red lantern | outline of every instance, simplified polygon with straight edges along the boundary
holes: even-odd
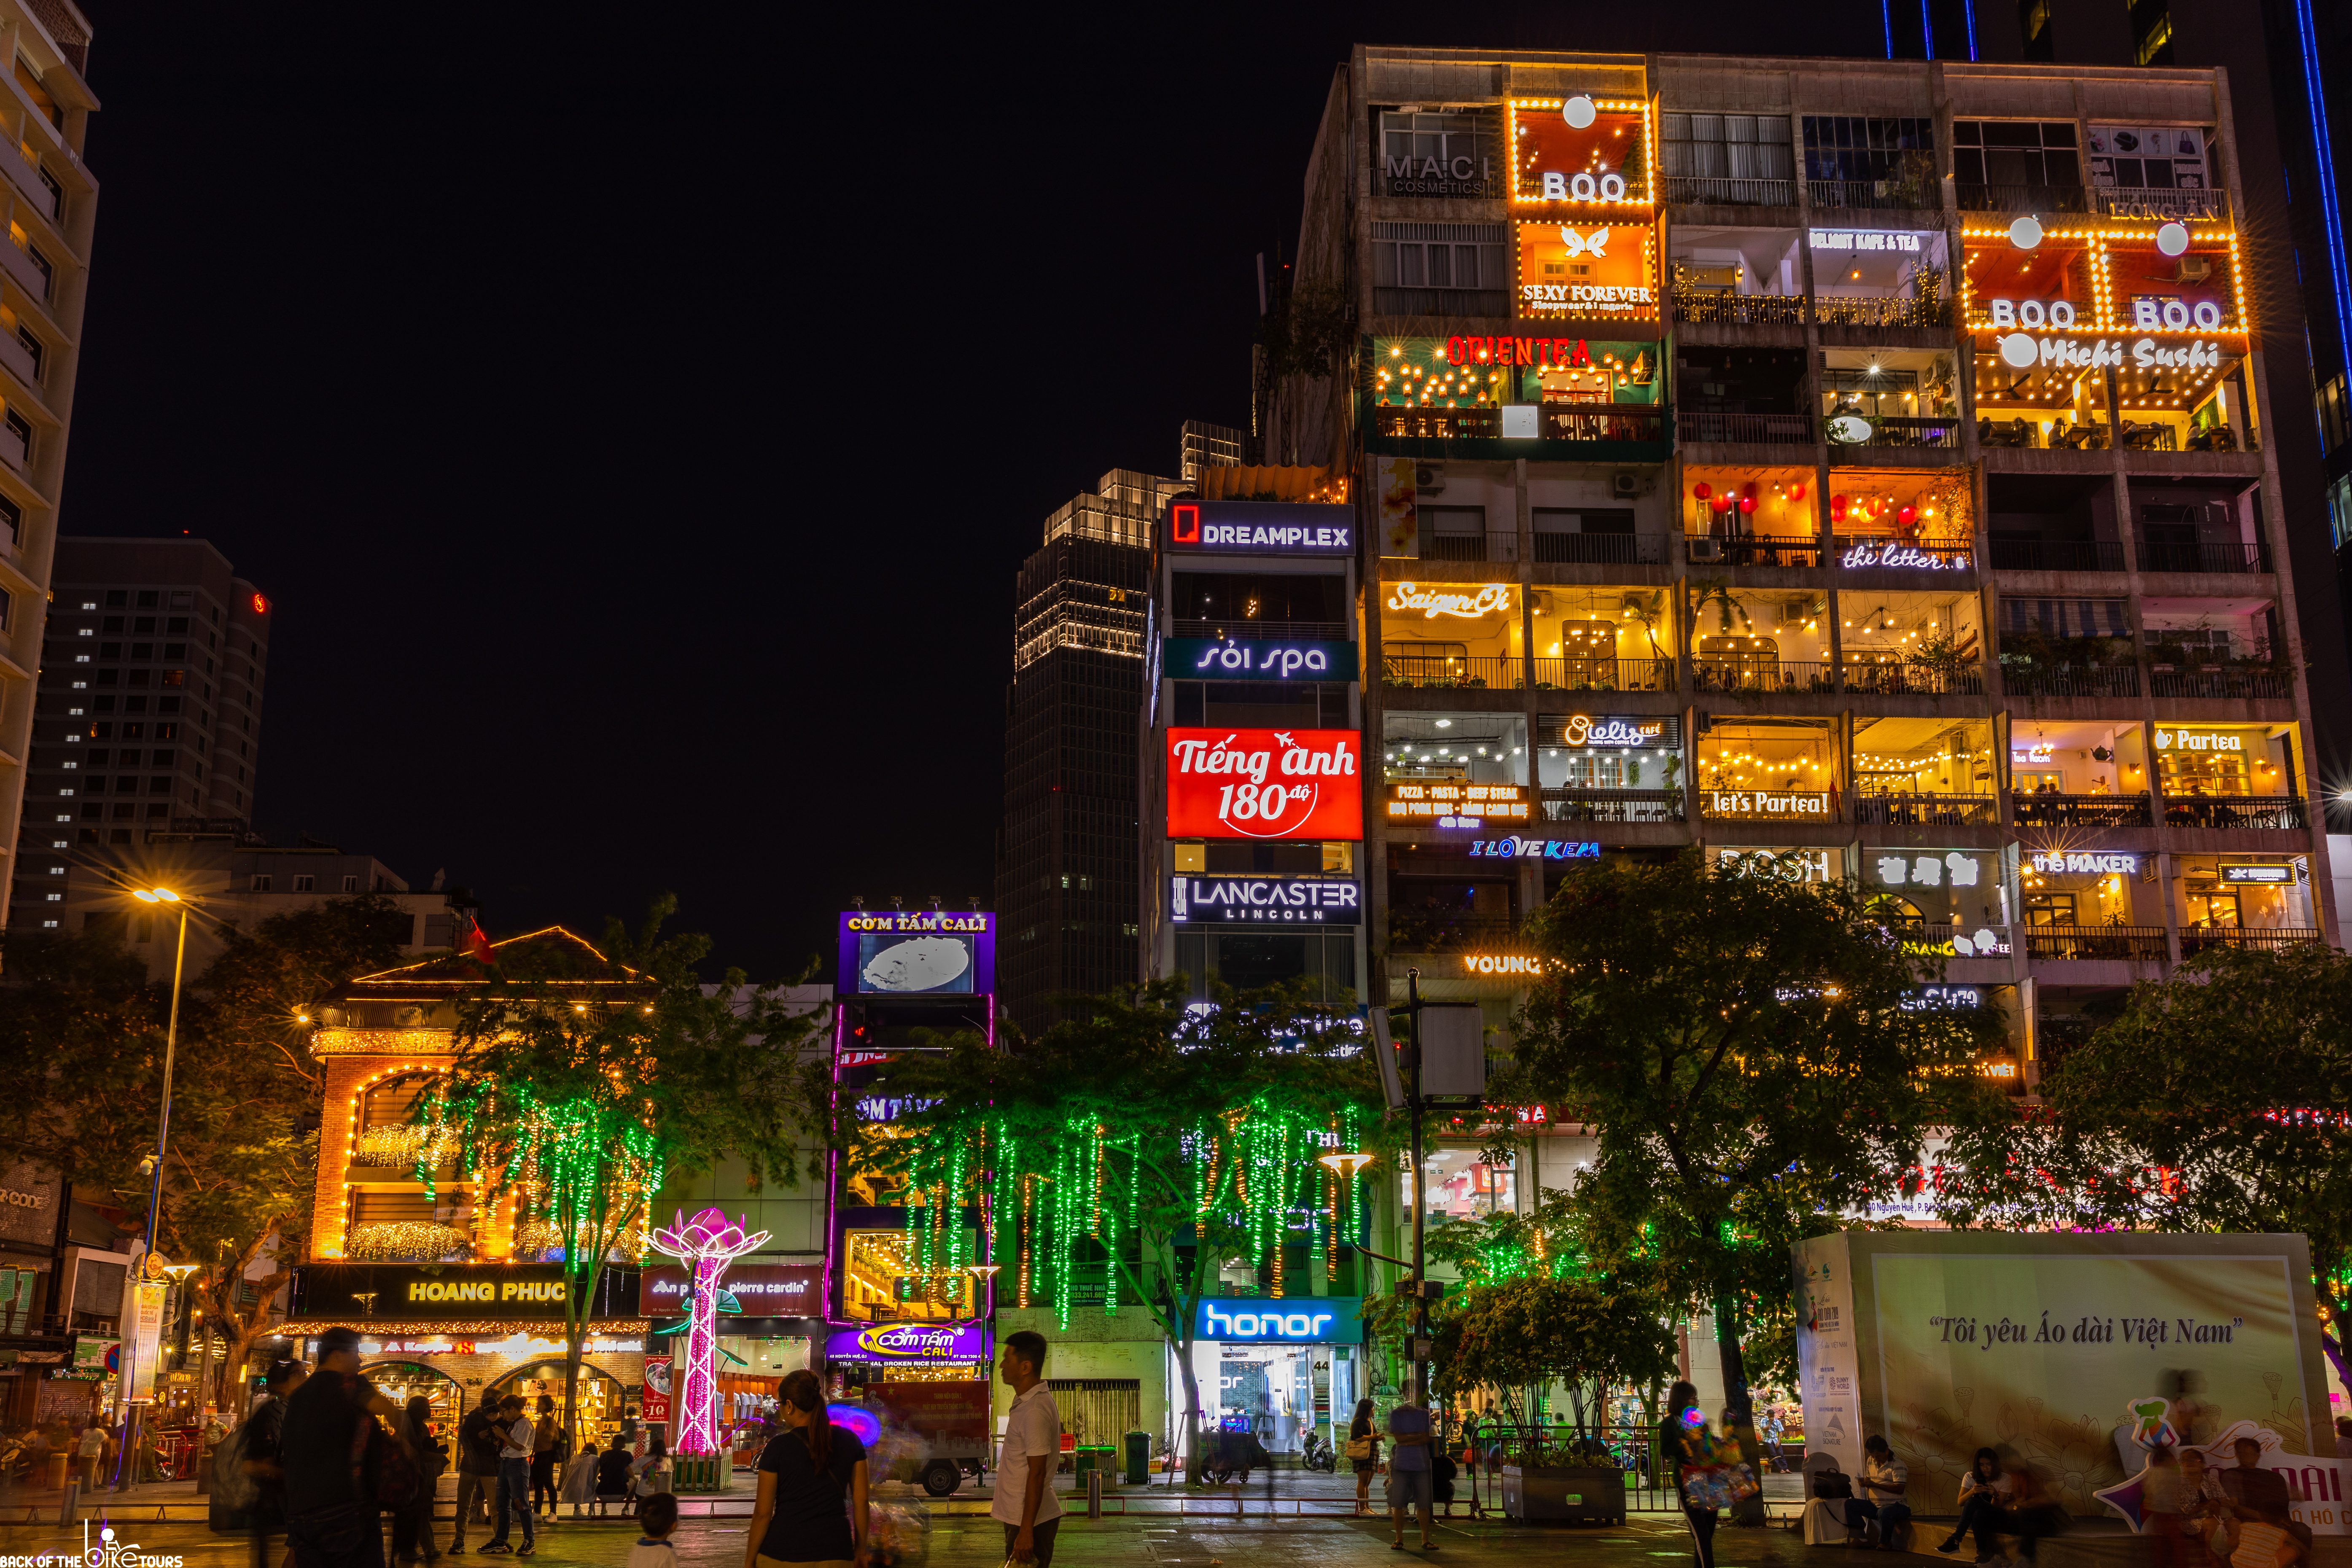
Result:
[[[1832,499],[1832,520],[1841,523],[1845,521],[1850,498],[1843,494],[1834,494]]]
[[[1711,487],[1706,481],[1701,481],[1695,484],[1692,488],[1692,493],[1695,498],[1703,500],[1707,500],[1711,494]]]
[[[1759,494],[1759,488],[1757,482],[1753,480],[1749,480],[1743,485],[1741,492],[1744,497],[1752,500]]]
[[[1738,502],[1739,510],[1744,514],[1751,513],[1756,510],[1757,500],[1753,496],[1742,496]]]
[[[1733,498],[1727,494],[1717,494],[1713,497],[1709,504],[1718,515],[1727,513],[1731,510],[1734,503]]]
[[[1790,485],[1787,493],[1788,500],[1793,502],[1804,500],[1807,492],[1806,486],[1800,482]]]
[[[1901,523],[1906,526],[1913,524],[1916,517],[1916,509],[1908,504],[1899,508],[1898,519]]]

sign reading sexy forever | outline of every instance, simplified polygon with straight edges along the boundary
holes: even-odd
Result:
[[[1360,732],[1336,730],[1246,730],[1171,728],[1167,732],[1168,836],[1174,838],[1360,840],[1363,836]]]

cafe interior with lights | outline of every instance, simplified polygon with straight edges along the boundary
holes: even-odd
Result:
[[[1694,683],[1697,691],[1777,692],[1795,694],[1824,694],[1833,691],[1829,595],[1821,589],[1735,589],[1717,581],[1692,584],[1688,590]]]
[[[1499,439],[1505,435],[1502,409],[1507,405],[1538,408],[1538,435],[1546,439],[1654,439],[1648,427],[1611,430],[1606,405],[1655,405],[1664,400],[1658,342],[1645,340],[1601,340],[1563,331],[1554,335],[1521,338],[1375,338],[1365,374],[1370,428],[1375,436],[1431,439]],[[1517,364],[1517,342],[1530,343],[1535,363]],[[1499,363],[1496,344],[1507,345],[1514,363]]]
[[[2142,726],[2131,721],[2057,721],[2019,715],[2010,722],[2008,777],[2020,826],[2067,826],[2062,804],[2053,803],[2059,815],[2045,824],[2039,820],[2045,814],[2032,798],[2038,795],[2136,795],[2149,789]]]
[[[1979,692],[1985,651],[1980,601],[1972,590],[1886,592],[1847,588],[1837,594],[1844,688],[1849,691],[1890,695]]]
[[[1382,714],[1384,778],[1391,783],[1473,783],[1480,784],[1526,784],[1526,716],[1516,712],[1438,712],[1390,709]]]
[[[1739,563],[1813,565],[1819,558],[1812,547],[1819,531],[1819,500],[1812,467],[1747,467],[1729,465],[1688,465],[1683,473],[1685,534],[1726,541],[1789,542],[1795,553],[1757,556],[1736,549],[1730,552]]]
[[[1801,323],[1803,293],[1799,230],[1792,228],[1725,228],[1677,226],[1672,230],[1671,278],[1677,321],[1696,323]]]
[[[2312,900],[2307,861],[2300,857],[2242,855],[2177,855],[2172,858],[2177,919],[2187,948],[2195,945],[2195,933],[2216,931],[2279,931],[2315,939],[2318,924]]]
[[[1947,820],[1990,823],[1996,784],[1994,721],[1990,718],[1953,720],[1937,717],[1857,717],[1854,722],[1853,768],[1856,795],[1863,798],[1927,796],[1951,799],[1955,807]]]
[[[1695,743],[1696,783],[1706,816],[1755,815],[1767,818],[1835,821],[1841,761],[1838,722],[1831,719],[1770,718],[1727,718],[1717,715]],[[1718,805],[1717,795],[1726,792],[1766,792],[1823,797],[1826,811],[1818,798],[1786,813]]]
[[[2034,927],[2160,927],[2163,920],[2151,895],[2143,905],[2138,889],[2144,885],[2143,874],[2153,868],[2154,856],[2131,852],[2124,857],[2129,869],[2064,860],[2065,850],[2078,847],[2054,842],[2045,847],[2029,843],[2021,847],[2018,874],[2025,924]],[[2095,951],[2061,950],[2064,956],[2104,956]]]
[[[2268,822],[2242,820],[2226,809],[2208,811],[2197,803],[2226,797],[2280,797],[2303,795],[2298,784],[2298,726],[2292,722],[2266,724],[2157,724],[2152,726],[2158,791],[2165,801],[2168,818],[2183,826],[2274,826]]]
[[[1522,681],[1523,631],[1518,587],[1513,584],[1383,581],[1367,590],[1380,595],[1381,678],[1391,689],[1517,689]]]
[[[2141,601],[2142,635],[2155,676],[2180,675],[2187,693],[2203,696],[2209,684],[2196,677],[2234,671],[2273,672],[2275,695],[2284,696],[2288,689],[2286,672],[2274,667],[2274,650],[2281,647],[2276,598],[2263,595],[2231,596],[2147,595]],[[2225,680],[2212,690],[2213,695],[2254,695],[2254,690]]]
[[[1949,353],[1912,350],[1830,348],[1822,351],[1822,407],[1833,441],[1855,439],[1836,420],[1853,416],[1869,426],[1866,440],[1882,445],[1943,447],[1957,451],[1959,389],[1953,356]]]
[[[1816,321],[1832,325],[1941,327],[1948,324],[1950,290],[1947,237],[1943,231],[1872,231],[1817,230],[1812,254],[1815,284],[1813,308]],[[1921,408],[1920,414],[1933,414],[1942,410]]]
[[[1832,473],[1828,504],[1832,531],[1838,543],[1842,563],[1855,543],[1908,546],[1956,568],[1972,563],[1974,522],[1973,485],[1968,470],[1950,468],[1901,469],[1840,468]],[[1864,555],[1846,563],[1856,569],[1875,563]]]
[[[1675,639],[1671,590],[1655,587],[1559,586],[1533,589],[1531,605],[1537,647],[1536,683],[1538,689],[1571,691],[1657,691],[1672,689]]]
[[[1554,822],[1680,822],[1685,768],[1681,742],[1682,721],[1677,715],[1608,715],[1580,713],[1538,715],[1537,766],[1546,819]]]

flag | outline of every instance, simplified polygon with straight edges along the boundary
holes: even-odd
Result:
[[[477,920],[469,920],[469,932],[465,942],[465,954],[488,966],[494,965],[496,961],[491,942]]]

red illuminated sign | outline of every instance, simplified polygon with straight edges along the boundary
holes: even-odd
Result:
[[[1172,535],[1174,542],[1181,544],[1197,544],[1200,540],[1200,506],[1196,503],[1181,503],[1171,507]]]
[[[1362,838],[1360,737],[1356,731],[1297,731],[1171,728],[1167,732],[1168,835],[1177,838],[1225,838],[1356,840]]]

